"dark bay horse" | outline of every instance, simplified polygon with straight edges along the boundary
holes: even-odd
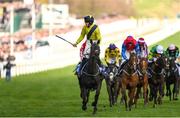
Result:
[[[81,72],[81,76],[79,78],[78,76],[81,92],[81,97],[83,101],[82,102],[82,109],[85,110],[87,109],[87,105],[89,97],[90,91],[94,91],[96,92],[95,94],[94,101],[92,103],[93,108],[94,106],[93,113],[94,114],[95,114],[97,110],[97,104],[101,88],[102,83],[102,79],[99,68],[100,58],[99,60],[100,48],[97,43],[92,43],[91,47],[90,56],[86,63],[82,66]]]
[[[154,100],[153,108],[154,107],[156,107],[158,101],[158,104],[162,104],[162,98],[164,95],[164,71],[166,70],[164,70],[166,66],[165,59],[165,57],[163,56],[161,56],[157,58],[157,60],[150,65],[149,64],[149,68],[148,66],[150,72],[152,76],[153,77],[149,78],[148,79],[150,90],[150,97],[153,101]],[[158,97],[158,93],[159,91],[159,95]]]
[[[169,58],[167,59],[169,63],[168,62],[169,67],[168,65],[169,68],[166,69],[166,79],[165,77],[166,85],[166,96],[169,96],[170,102],[171,100],[172,94],[170,86],[171,85],[173,84],[174,85],[173,90],[173,100],[177,100],[179,98],[177,97],[178,91],[178,84],[179,76],[178,69],[175,62],[175,58]]]
[[[105,77],[106,84],[109,97],[110,107],[116,103],[117,99],[117,96],[118,92],[117,94],[118,90],[117,92],[119,85],[119,83],[117,79],[118,69],[116,65],[115,66],[115,62],[114,64],[108,64],[108,67],[106,69],[106,73],[107,73]]]
[[[133,53],[130,53],[130,57],[128,61],[123,67],[120,75],[120,79],[121,89],[122,97],[125,103],[125,107],[127,111],[130,110],[131,110],[131,108],[134,102],[133,102],[135,94],[136,88],[139,82],[138,68],[138,59],[135,53],[131,52]],[[129,101],[127,105],[127,100],[126,89],[130,90],[128,91]]]
[[[141,87],[143,87],[143,91],[144,105],[146,106],[148,102],[148,75],[147,71],[148,67],[148,59],[145,57],[140,57],[139,60],[139,70],[142,75],[143,76],[138,77],[140,78],[139,81],[138,86],[137,84],[137,89],[135,98],[134,102],[135,104],[135,108],[137,105],[137,101],[139,97],[139,95],[141,91]]]

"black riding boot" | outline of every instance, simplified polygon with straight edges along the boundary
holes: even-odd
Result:
[[[81,70],[84,65],[87,61],[87,58],[83,58],[81,63],[80,64],[79,70],[77,74],[78,74],[79,77],[81,74]]]

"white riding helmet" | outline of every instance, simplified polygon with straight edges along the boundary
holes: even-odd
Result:
[[[174,44],[170,44],[169,46],[169,50],[175,50],[176,46]]]
[[[156,49],[157,53],[159,54],[163,54],[163,50],[164,50],[162,45],[158,45]]]

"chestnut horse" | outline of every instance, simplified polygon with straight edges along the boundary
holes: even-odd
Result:
[[[122,95],[122,99],[123,99],[125,103],[125,107],[127,111],[131,111],[131,107],[132,107],[135,94],[135,91],[137,86],[139,82],[138,67],[138,59],[135,53],[133,52],[131,52],[130,55],[130,57],[128,61],[122,68],[122,70],[120,76],[121,91]],[[126,89],[130,90],[128,91],[129,101],[127,105],[127,100]]]
[[[148,59],[144,57],[142,57],[138,60],[140,61],[139,64],[139,70],[142,75],[142,76],[139,77],[140,81],[139,79],[139,82],[137,86],[137,89],[135,98],[134,102],[135,104],[135,108],[137,105],[137,101],[139,97],[139,95],[141,91],[141,87],[143,87],[143,91],[144,105],[146,106],[148,102],[148,75],[147,71],[148,67]]]

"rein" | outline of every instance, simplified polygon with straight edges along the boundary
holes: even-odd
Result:
[[[129,76],[133,76],[138,72],[137,68],[134,73],[130,74],[124,69],[121,70],[127,75]],[[129,63],[128,66],[129,67],[130,67]]]
[[[129,74],[126,70],[123,69],[122,71],[127,75],[129,76],[133,76],[138,72],[137,68],[136,70],[133,74]]]
[[[84,74],[88,76],[95,77],[98,75],[99,75],[100,71],[99,69],[98,69],[97,73],[93,74],[90,74],[84,71],[83,71],[86,66],[88,62],[86,62],[82,68],[81,71],[81,75]],[[99,66],[96,62],[97,67],[99,68]]]

